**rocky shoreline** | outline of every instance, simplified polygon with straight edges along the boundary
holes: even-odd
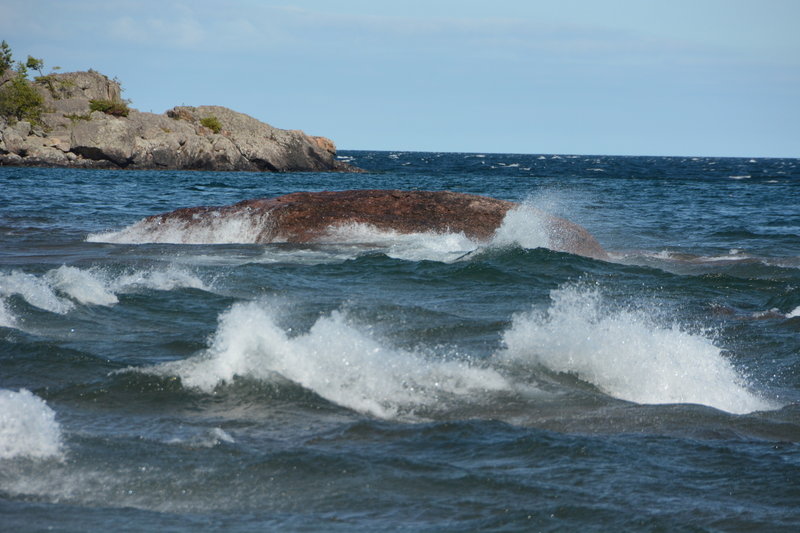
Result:
[[[97,72],[91,71],[53,74],[31,83],[45,100],[40,123],[0,119],[0,166],[34,166],[118,169],[147,169],[284,172],[291,171],[360,171],[336,158],[336,146],[329,138],[309,136],[301,131],[276,128],[247,115],[219,106],[178,106],[162,114],[142,112],[128,107],[122,99],[120,84]],[[91,110],[100,107],[98,103],[114,103],[120,107],[104,110]]]

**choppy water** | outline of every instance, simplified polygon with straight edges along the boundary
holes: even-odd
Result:
[[[371,172],[364,174],[268,174],[0,168],[0,530],[59,531],[472,530],[794,531],[800,521],[800,160],[348,152],[345,158]],[[522,215],[507,221],[492,243],[474,243],[462,235],[395,235],[357,226],[343,229],[331,245],[247,244],[248,228],[233,220],[201,235],[176,235],[155,243],[127,228],[147,215],[193,205],[218,205],[298,191],[357,188],[446,189],[524,202],[584,224],[613,255],[607,263],[549,250],[536,220]]]

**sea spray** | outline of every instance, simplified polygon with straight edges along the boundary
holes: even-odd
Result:
[[[57,269],[48,272],[45,277],[50,286],[83,304],[108,306],[118,303],[118,298],[109,288],[109,284],[104,275],[100,275],[95,271],[82,269],[65,265]]]
[[[777,407],[749,390],[743,377],[712,341],[703,335],[689,332],[676,325],[660,325],[640,310],[628,309],[609,310],[604,306],[603,297],[597,289],[578,285],[568,285],[551,292],[552,305],[545,311],[536,310],[515,316],[511,327],[503,335],[504,350],[498,353],[498,359],[505,363],[540,366],[556,372],[571,374],[594,385],[603,392],[617,398],[642,404],[697,403],[734,413],[745,413]]]
[[[0,296],[7,296],[18,295],[31,305],[40,309],[59,314],[65,314],[75,307],[72,302],[57,295],[52,285],[46,278],[14,270],[10,273],[0,273]]]
[[[491,245],[497,247],[516,246],[527,249],[544,248],[550,248],[550,225],[543,213],[531,205],[523,204],[507,213],[492,239]]]
[[[122,244],[161,243],[170,244],[214,244],[255,243],[259,241],[263,232],[270,227],[268,213],[253,212],[248,210],[243,210],[236,213],[228,213],[212,209],[201,216],[196,215],[188,219],[171,218],[164,222],[157,218],[146,218],[118,231],[91,234],[86,237],[87,242],[102,242]]]
[[[479,244],[467,237],[462,233],[443,233],[431,232],[401,233],[391,230],[383,230],[369,224],[351,223],[330,228],[326,239],[333,243],[366,243],[372,250],[381,251],[390,257],[410,261],[419,261],[423,260],[445,262],[450,262],[463,256],[477,249]]]
[[[481,246],[498,247],[517,246],[523,248],[551,248],[552,220],[538,205],[554,206],[556,202],[549,196],[540,195],[508,211],[489,242],[478,242],[459,232],[438,231],[403,233],[366,224],[353,222],[330,226],[315,242],[331,245],[363,245],[362,251],[368,248],[386,254],[391,257],[410,261],[429,260],[443,262],[450,262],[476,250]],[[119,231],[91,234],[87,238],[87,242],[103,242],[129,244],[162,243],[169,244],[245,244],[283,242],[280,234],[271,235],[269,214],[251,211],[229,212],[222,210],[212,210],[186,219],[175,217],[163,221],[157,217],[142,219]],[[334,254],[332,260],[339,259]]]
[[[13,316],[5,305],[5,299],[11,296],[18,295],[34,307],[57,314],[66,314],[75,308],[75,304],[109,306],[118,303],[118,294],[147,290],[158,290],[167,291],[183,288],[193,288],[209,291],[210,287],[194,273],[186,269],[170,265],[162,268],[133,269],[120,273],[115,273],[95,267],[85,269],[63,265],[41,275],[31,274],[15,270],[10,273],[0,273],[0,325],[11,326],[15,323]]]
[[[55,413],[44,401],[25,389],[21,389],[17,392],[10,390],[0,389],[0,460],[20,457],[37,458],[44,458],[58,456],[62,453],[61,430],[55,418]]]
[[[470,361],[437,359],[415,352],[394,348],[380,341],[350,322],[344,312],[337,311],[318,319],[307,333],[291,336],[277,325],[276,309],[263,302],[237,303],[221,316],[218,329],[206,351],[190,359],[162,364],[145,370],[163,375],[178,375],[185,386],[197,388],[209,392],[239,376],[264,380],[287,379],[338,405],[383,418],[414,415],[416,410],[445,405],[454,398],[478,396],[483,392],[508,389],[508,382],[495,370],[474,365]]]
[[[12,312],[7,306],[6,298],[0,297],[0,327],[14,327],[16,324],[16,318]]]

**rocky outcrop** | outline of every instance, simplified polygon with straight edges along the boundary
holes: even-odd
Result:
[[[270,243],[275,242],[324,242],[329,238],[331,228],[355,223],[366,224],[382,230],[403,233],[443,232],[461,233],[477,241],[490,241],[510,210],[520,207],[517,203],[476,195],[444,191],[355,190],[332,192],[300,192],[274,198],[247,200],[229,206],[184,208],[168,213],[148,217],[123,231],[123,237],[119,242],[126,242],[124,232],[136,236],[136,242],[172,242],[178,236],[204,235],[207,242],[213,243],[214,229],[225,221],[236,221],[236,228],[247,228],[238,241],[226,234],[226,242]],[[575,223],[526,207],[532,216],[540,217],[548,234],[549,248],[599,259],[607,259],[607,253],[590,233]]]
[[[65,166],[91,168],[227,170],[266,171],[355,171],[359,170],[336,159],[336,147],[330,139],[308,136],[302,131],[276,128],[247,115],[220,106],[176,107],[163,114],[146,113],[127,108],[121,100],[121,91],[119,83],[93,71],[49,75],[37,81],[36,86],[45,99],[46,111],[39,126],[22,121],[11,124],[0,118],[0,165]],[[127,114],[91,111],[92,100],[120,103]]]

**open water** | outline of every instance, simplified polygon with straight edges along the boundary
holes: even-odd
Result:
[[[370,172],[363,174],[281,174],[0,168],[0,530],[5,531],[707,531],[796,531],[800,522],[800,160],[362,152],[345,152],[342,157]],[[328,245],[248,244],[248,229],[237,221],[222,221],[212,230],[156,243],[125,229],[145,216],[187,206],[223,204],[298,191],[360,188],[447,189],[520,201],[583,224],[613,255],[609,262],[551,251],[531,215],[509,217],[491,243],[475,243],[461,235],[399,235],[350,226]]]

